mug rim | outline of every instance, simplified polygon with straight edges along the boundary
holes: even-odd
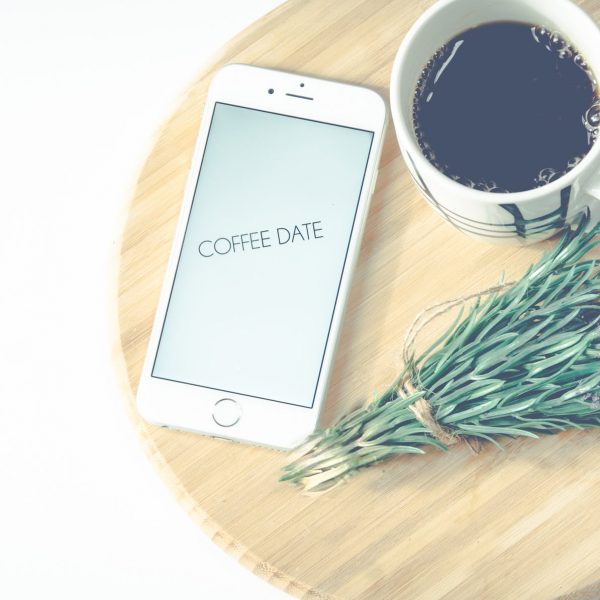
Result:
[[[503,204],[507,202],[520,203],[538,200],[545,195],[558,191],[572,184],[600,158],[600,138],[595,141],[586,155],[575,167],[557,179],[545,185],[517,192],[494,193],[469,187],[458,182],[441,172],[425,158],[411,131],[407,131],[400,109],[399,84],[401,69],[421,28],[429,20],[438,12],[447,6],[464,0],[438,0],[418,17],[404,37],[396,54],[392,68],[390,87],[390,100],[392,116],[397,136],[403,138],[400,148],[403,153],[403,146],[409,147],[421,161],[429,176],[439,180],[443,178],[443,183],[476,199],[493,204]],[[588,21],[593,25],[600,44],[600,27],[590,15],[571,0],[553,0],[575,8],[580,18]],[[595,77],[600,77],[600,64],[598,69],[593,70]],[[577,42],[569,39],[577,47]],[[526,3],[528,0],[517,0]],[[600,163],[598,167],[600,173]]]

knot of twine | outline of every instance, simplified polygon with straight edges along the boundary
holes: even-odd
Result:
[[[431,404],[424,398],[422,397],[417,400],[408,406],[411,411],[419,422],[428,429],[433,437],[447,446],[450,446],[460,442],[462,438],[458,432],[443,426],[434,418]],[[417,392],[409,378],[400,385],[398,390],[401,396],[412,395]]]
[[[499,292],[515,284],[515,282],[505,282],[501,280],[499,284],[475,293],[446,301],[429,307],[418,314],[405,336],[402,352],[403,363],[408,367],[409,373],[398,387],[398,394],[405,398],[419,392],[413,385],[413,380],[419,384],[419,372],[413,360],[415,342],[418,334],[431,322],[454,308],[465,305],[468,301],[482,296]],[[432,436],[446,446],[450,446],[464,441],[468,446],[475,455],[481,451],[482,443],[479,438],[471,436],[463,436],[455,430],[441,425],[434,416],[432,405],[424,396],[412,403],[408,407],[420,423],[429,430]]]
[[[448,446],[452,445],[459,442],[461,437],[455,430],[451,430],[440,425],[440,423],[433,417],[431,404],[424,398],[420,398],[408,407],[414,414],[416,419],[430,431],[433,437]]]
[[[424,398],[420,398],[408,406],[411,411],[419,422],[428,429],[433,437],[445,445],[450,446],[464,441],[474,454],[479,454],[482,448],[482,444],[480,438],[469,436],[462,436],[455,430],[442,426],[433,416],[431,404]]]

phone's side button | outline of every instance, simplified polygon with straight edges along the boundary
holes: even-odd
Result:
[[[224,398],[217,401],[214,406],[212,415],[215,422],[222,427],[230,427],[236,424],[240,420],[242,413],[241,406],[234,400],[228,398]]]
[[[370,195],[372,196],[375,190],[377,181],[378,181],[379,175],[379,169],[377,169],[375,175],[372,180],[371,184]]]
[[[375,189],[379,171],[377,170],[375,174],[372,178],[369,185],[370,185],[368,194],[367,199],[367,200],[371,198],[373,194]]]

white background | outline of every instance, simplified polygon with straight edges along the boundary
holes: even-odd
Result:
[[[0,303],[0,597],[10,599],[180,598],[213,599],[259,598],[264,600],[289,598],[244,569],[210,541],[178,505],[148,461],[133,431],[115,377],[110,355],[109,262],[118,240],[119,228],[137,174],[160,124],[176,106],[178,96],[223,43],[282,0],[140,0],[68,1],[0,0],[0,202],[0,265],[2,276]]]

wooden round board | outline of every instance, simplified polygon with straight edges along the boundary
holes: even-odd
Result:
[[[136,413],[134,399],[209,81],[215,69],[229,62],[249,63],[366,85],[388,98],[388,85],[393,57],[406,31],[432,0],[290,0],[232,40],[193,84],[173,116],[164,124],[137,183],[122,235],[116,304],[119,330],[115,353],[134,421],[151,459],[189,513],[215,540],[255,572],[297,597],[355,599],[522,598],[600,598],[600,431],[569,432],[536,440],[506,440],[504,453],[489,445],[477,457],[463,444],[445,453],[433,450],[422,456],[403,456],[365,471],[325,496],[304,496],[295,488],[277,481],[286,453],[155,427],[143,421]],[[327,421],[383,390],[399,370],[398,350],[407,326],[423,307],[495,284],[501,272],[516,277],[541,254],[543,247],[501,247],[468,238],[438,217],[421,198],[402,161],[390,120],[367,228],[345,318],[326,409]],[[600,0],[585,0],[579,3],[600,21]]]

